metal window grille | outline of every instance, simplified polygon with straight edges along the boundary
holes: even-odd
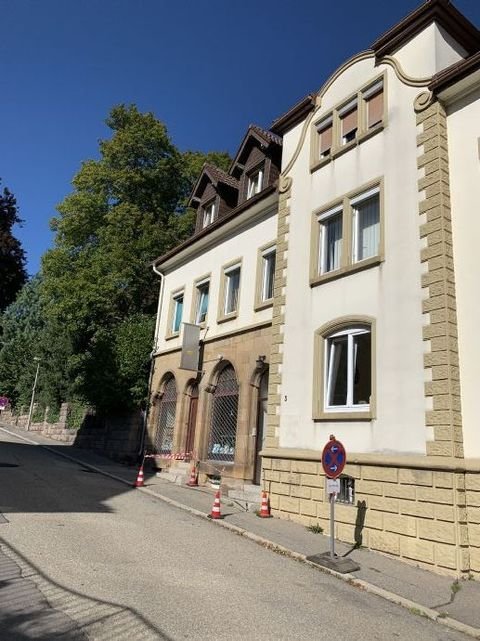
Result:
[[[155,440],[155,450],[157,454],[168,454],[172,453],[177,397],[177,391],[174,377],[171,377],[165,384],[163,390],[163,395],[160,402],[157,430]]]
[[[234,461],[237,424],[238,406],[238,385],[233,367],[229,366],[223,370],[219,376],[213,398],[210,435],[208,450],[208,456],[209,460],[221,461]]]
[[[355,501],[355,479],[347,476],[341,476],[339,480],[340,480],[340,491],[336,498],[336,502],[343,503],[353,505]]]

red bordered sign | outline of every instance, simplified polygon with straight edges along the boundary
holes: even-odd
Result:
[[[325,446],[322,453],[322,465],[326,475],[328,478],[335,479],[339,477],[343,471],[346,461],[346,453],[343,444],[332,436],[329,441]]]

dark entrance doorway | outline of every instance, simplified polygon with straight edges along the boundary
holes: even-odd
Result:
[[[198,384],[193,384],[190,389],[190,398],[188,419],[185,443],[185,452],[187,457],[192,458],[194,445],[196,424],[198,404]]]
[[[262,374],[259,384],[258,394],[257,413],[256,445],[255,458],[255,466],[254,483],[260,485],[261,481],[262,463],[261,457],[259,453],[263,449],[265,437],[267,416],[268,388],[268,370]]]

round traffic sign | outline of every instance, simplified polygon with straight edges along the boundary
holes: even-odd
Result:
[[[332,434],[329,441],[325,446],[322,453],[322,465],[326,475],[328,478],[335,479],[339,477],[343,471],[346,461],[346,454],[345,449],[342,443],[336,440]]]

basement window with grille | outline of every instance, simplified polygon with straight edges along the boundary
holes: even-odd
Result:
[[[355,501],[355,481],[352,477],[346,476],[341,476],[339,480],[340,480],[340,491],[336,498],[336,502],[345,504],[350,505],[354,505]]]

